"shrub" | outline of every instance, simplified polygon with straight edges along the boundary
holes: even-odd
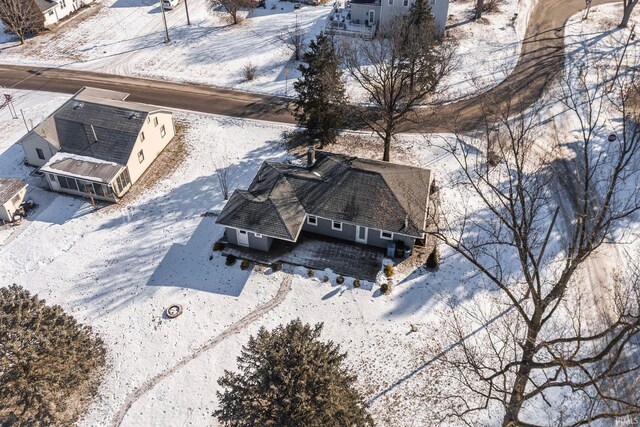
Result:
[[[392,264],[386,264],[384,267],[384,273],[387,278],[390,278],[394,273],[394,268]]]
[[[221,242],[215,242],[213,246],[213,251],[221,251],[225,248],[225,244]]]
[[[228,266],[232,266],[236,261],[236,257],[233,255],[228,255],[226,258],[226,265]]]
[[[338,276],[336,280],[337,284],[343,284],[344,282],[344,277],[342,276]]]
[[[243,75],[245,80],[247,81],[251,81],[255,79],[256,78],[257,68],[255,65],[250,62],[243,66]]]
[[[380,285],[380,290],[382,294],[386,295],[390,293],[391,287],[389,284],[390,283],[384,283]]]
[[[360,286],[360,281],[357,279],[355,279],[353,283],[353,285],[355,288],[359,288]]]
[[[247,260],[242,260],[240,266],[242,270],[247,270],[250,266],[250,262]]]
[[[439,254],[437,248],[434,248],[433,250],[428,257],[426,262],[426,266],[431,269],[435,269],[438,267],[439,263]]]
[[[309,277],[313,277],[315,273],[314,274],[314,270],[310,269],[308,269],[307,272],[307,276]]]
[[[272,271],[276,272],[282,270],[282,263],[278,262],[275,262],[271,264],[271,267]]]
[[[325,283],[329,281],[329,277],[326,275],[324,276],[323,277],[323,282],[325,282]]]

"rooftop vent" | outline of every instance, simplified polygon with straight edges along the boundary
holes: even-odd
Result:
[[[77,110],[83,108],[84,104],[85,103],[80,102],[76,104],[73,108],[75,110]]]
[[[139,116],[138,112],[131,112],[128,118],[131,120],[132,119],[139,117]]]
[[[321,176],[318,172],[314,171],[312,173],[316,176],[320,178],[321,178]]]

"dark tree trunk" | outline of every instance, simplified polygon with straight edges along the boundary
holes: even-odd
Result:
[[[476,4],[475,13],[474,19],[477,20],[481,18],[482,17],[482,13],[484,6],[484,0],[477,0]]]
[[[639,0],[624,0],[624,4],[622,21],[619,25],[620,28],[626,28],[628,25],[629,20],[632,12],[634,8],[637,4]]]
[[[390,162],[390,149],[391,145],[392,133],[388,128],[385,132],[384,142],[384,146],[383,161]]]

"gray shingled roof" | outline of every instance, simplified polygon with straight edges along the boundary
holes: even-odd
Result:
[[[305,215],[308,214],[421,238],[425,222],[430,180],[430,170],[324,152],[317,152],[317,162],[310,168],[265,162],[247,191],[236,191],[218,218],[218,223],[288,240],[295,240]],[[259,199],[261,203],[249,203],[248,195]],[[244,197],[245,203],[240,203],[239,197]],[[276,200],[285,201],[270,204]]]
[[[72,101],[64,105],[54,116],[61,151],[126,165],[138,136],[148,114],[146,111],[141,111],[125,106],[116,106],[87,102]]]
[[[55,1],[49,0],[35,0],[35,2],[40,11],[44,13],[45,12],[59,4]]]
[[[0,205],[3,205],[13,198],[19,191],[27,185],[27,183],[19,179],[13,178],[0,178]]]

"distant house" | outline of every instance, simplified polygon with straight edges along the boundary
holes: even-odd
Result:
[[[332,34],[355,36],[370,39],[375,33],[376,29],[389,24],[394,17],[408,14],[415,0],[351,0],[345,9],[334,8],[327,23],[327,33]],[[444,35],[448,14],[449,0],[429,0],[435,23],[437,35]]]
[[[35,0],[35,3],[43,14],[44,18],[44,26],[49,27],[57,23],[64,18],[84,6],[94,2],[94,0]]]
[[[27,183],[19,179],[11,178],[0,178],[0,224],[4,222],[12,222],[16,212],[20,207],[23,201],[27,191]]]
[[[94,88],[84,88],[19,141],[23,148],[27,163],[39,167],[45,174],[50,190],[85,196],[91,195],[97,199],[114,202],[124,195],[153,162],[175,135],[172,112],[149,105],[125,101],[129,94]]]
[[[377,247],[386,248],[390,242],[402,243],[407,250],[413,248],[416,239],[425,239],[431,175],[430,170],[318,151],[310,151],[307,167],[268,162],[263,164],[247,190],[236,190],[219,215],[216,222],[226,227],[225,233],[228,242],[268,252],[274,240],[296,242],[302,231],[313,233]]]

